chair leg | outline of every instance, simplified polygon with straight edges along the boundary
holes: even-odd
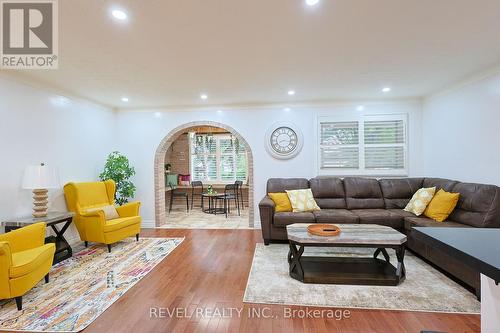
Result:
[[[87,247],[88,247],[88,241],[84,241],[84,246]]]
[[[186,196],[186,202],[187,208],[187,212],[189,212],[189,199],[187,195]]]
[[[173,200],[173,196],[172,194],[170,198],[169,209],[169,215],[172,209]]]
[[[139,241],[139,234],[140,233],[136,234],[136,241]]]
[[[18,296],[20,297],[15,297],[15,299],[18,311],[22,310],[22,296]]]
[[[109,253],[111,253],[111,244],[107,244],[108,252]]]
[[[193,210],[194,195],[194,189],[192,189],[191,192],[191,210]]]
[[[240,208],[239,199],[238,197],[236,198],[235,199],[238,212],[239,217],[240,215]]]
[[[227,199],[225,197],[224,199],[224,205],[225,209],[223,210],[225,210],[225,214],[226,218],[228,217],[229,205],[229,203]]]
[[[239,196],[241,200],[241,209],[244,210],[244,206],[243,193],[241,188],[240,190],[240,194]]]
[[[44,278],[45,278],[45,283],[49,283],[49,273],[47,273]]]

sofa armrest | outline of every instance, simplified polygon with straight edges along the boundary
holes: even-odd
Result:
[[[259,208],[265,208],[272,209],[273,213],[274,213],[275,208],[275,204],[273,200],[267,195],[260,201],[259,206]]]
[[[126,217],[139,216],[139,214],[140,202],[136,201],[138,202],[133,202],[122,205],[123,206],[116,207],[118,213],[120,217]]]
[[[31,249],[42,246],[45,241],[45,235],[46,225],[43,221],[38,223],[32,224],[0,235],[0,241],[8,242],[10,246],[10,250],[14,253]]]
[[[271,226],[273,222],[275,210],[275,203],[270,197],[266,195],[259,203],[259,208],[261,224],[262,232],[265,245],[269,244],[269,240],[271,239]]]

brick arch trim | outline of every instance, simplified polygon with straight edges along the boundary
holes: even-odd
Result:
[[[210,121],[196,121],[183,124],[170,131],[162,140],[156,150],[154,161],[154,176],[155,198],[155,226],[158,227],[167,222],[168,224],[167,218],[165,200],[165,175],[164,171],[165,157],[167,151],[172,144],[177,138],[180,132],[184,131],[192,127],[205,126],[209,126],[223,128],[235,136],[240,142],[244,144],[247,149],[248,171],[248,179],[249,191],[248,195],[249,205],[249,227],[254,228],[254,190],[253,167],[253,156],[251,148],[247,141],[234,129],[226,124]]]

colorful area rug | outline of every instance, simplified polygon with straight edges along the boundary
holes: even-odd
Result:
[[[244,302],[255,303],[351,308],[437,312],[460,313],[471,313],[475,314],[480,312],[480,303],[473,294],[438,271],[431,266],[407,251],[405,256],[406,280],[398,286],[365,286],[345,285],[305,284],[289,277],[287,257],[288,246],[283,244],[274,244],[267,246],[257,244],[250,274],[244,296]],[[369,256],[373,255],[373,250],[363,249],[306,248],[304,255],[331,256]],[[394,251],[388,250],[393,266],[396,262]]]
[[[137,242],[131,238],[115,244],[112,248],[112,253],[108,253],[106,246],[102,245],[94,245],[77,253],[73,257],[55,265],[50,272],[50,281],[47,285],[42,281],[23,297],[23,311],[17,310],[14,300],[0,301],[0,330],[17,331],[70,332],[77,332],[85,328],[92,322],[127,291],[144,277],[182,242],[184,238],[142,238]]]

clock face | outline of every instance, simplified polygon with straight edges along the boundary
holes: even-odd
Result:
[[[289,127],[283,126],[275,129],[271,134],[270,139],[269,137],[270,143],[270,147],[277,153],[283,155],[287,155],[292,153],[297,148],[298,144],[298,137],[296,132]]]

